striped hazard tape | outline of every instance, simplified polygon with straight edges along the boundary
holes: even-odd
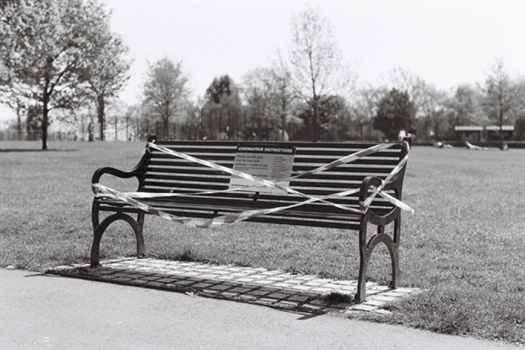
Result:
[[[260,185],[283,190],[288,193],[297,195],[307,198],[304,201],[284,206],[266,209],[252,210],[224,215],[209,219],[180,217],[154,208],[136,199],[139,198],[174,197],[185,195],[186,194],[170,193],[124,192],[120,192],[98,183],[92,184],[92,189],[96,197],[105,197],[115,199],[151,214],[156,215],[167,220],[192,227],[209,228],[240,222],[258,216],[271,214],[319,201],[323,202],[341,209],[360,214],[364,214],[374,199],[378,195],[403,210],[414,213],[414,210],[404,203],[383,191],[384,186],[394,180],[408,160],[408,153],[380,185],[376,187],[366,201],[360,203],[360,209],[331,202],[328,199],[345,197],[358,193],[360,189],[354,189],[325,196],[313,196],[304,194],[287,186],[267,180],[230,168],[226,167],[151,143],[147,146],[170,155],[209,167],[242,178],[249,180]],[[389,148],[393,144],[387,143],[377,145],[341,158],[333,162],[310,171],[298,174],[287,180],[292,180],[331,169],[340,165],[349,163],[373,153]],[[209,191],[191,194],[198,195],[221,193],[235,191],[240,189],[229,189],[221,191]]]

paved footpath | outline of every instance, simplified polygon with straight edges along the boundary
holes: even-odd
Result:
[[[469,349],[489,350],[496,349],[523,349],[515,346],[492,342],[437,334],[403,327],[372,323],[324,315],[288,311],[254,304],[207,298],[155,289],[134,287],[23,271],[0,269],[0,349],[16,350],[33,349],[213,349],[395,349],[454,349],[458,350]]]

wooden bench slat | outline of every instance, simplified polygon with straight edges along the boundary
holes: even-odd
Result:
[[[294,158],[295,162],[317,162],[325,164],[330,162],[347,156],[355,153],[355,150],[349,150],[347,151],[343,151],[338,154],[329,154],[325,152],[317,153],[295,153]],[[191,151],[182,150],[174,148],[169,148],[175,151],[181,153],[198,158],[207,160],[228,161],[232,160],[235,156],[236,150],[232,148],[231,152],[211,152],[208,150],[202,153]],[[387,152],[383,151],[367,155],[367,156],[356,160],[353,162],[366,161],[364,160],[375,162],[379,161],[399,158],[399,151],[395,152]],[[170,159],[174,160],[181,159],[173,155],[158,151],[152,152],[152,159]]]
[[[257,217],[247,220],[249,222],[267,223],[276,224],[285,224],[299,226],[306,226],[310,227],[313,226],[317,227],[341,229],[358,230],[359,228],[359,222],[342,222],[314,220],[301,218],[293,219],[278,218],[273,216],[268,215],[266,216]],[[126,209],[114,207],[100,207],[99,211],[130,213],[140,214],[142,211],[135,208]],[[208,214],[195,212],[189,213],[174,211],[168,211],[170,214],[183,217],[187,214],[191,214],[191,217],[202,218],[213,218]]]
[[[263,141],[259,142],[255,141],[233,141],[201,140],[182,140],[156,140],[155,143],[160,146],[169,147],[167,148],[174,147],[190,150],[209,150],[211,146],[215,149],[226,149],[224,150],[237,149],[238,144],[263,145],[269,147],[276,147],[295,146],[297,150],[301,150],[312,151],[320,149],[325,149],[334,152],[341,149],[347,149],[362,150],[377,145],[377,142],[352,142],[344,143],[322,142],[313,143],[309,142],[273,142]],[[399,149],[402,147],[400,143],[396,143],[391,147],[394,149]]]
[[[236,198],[247,198],[251,200],[257,199],[281,201],[294,201],[292,202],[302,201],[306,199],[305,197],[297,195],[272,194],[264,193],[240,192],[237,191],[233,192],[221,192],[204,195],[206,196]],[[358,193],[350,196],[331,198],[330,201],[342,204],[349,201],[357,205]],[[198,189],[186,187],[182,187],[172,192],[196,196],[196,193],[203,192]],[[148,188],[148,189],[140,192],[163,193],[167,193],[165,188]],[[371,203],[390,203],[380,197],[378,197]],[[384,191],[390,195],[394,195],[393,191]],[[310,192],[314,192],[315,188],[312,188]],[[311,193],[304,193],[310,195],[310,194]]]
[[[292,181],[292,186],[300,186],[304,183],[311,182],[318,182],[321,180],[331,182],[361,182],[367,176],[371,176],[372,175],[384,179],[388,175],[384,173],[345,173],[340,173],[324,172],[315,175],[315,178],[309,177],[302,177]],[[173,182],[178,181],[184,181],[201,180],[206,182],[212,178],[208,172],[192,171],[189,169],[179,169],[179,171],[174,173],[150,172],[145,175],[145,179],[154,182],[164,180]],[[230,179],[230,175],[226,175],[222,174],[214,174],[217,181],[221,182],[229,183]]]
[[[332,175],[342,175],[349,172],[369,174],[373,175],[377,173],[382,174],[387,174],[391,172],[394,167],[388,166],[366,167],[361,167],[353,165],[354,166],[341,166],[337,168],[333,168],[329,171],[321,172],[308,176],[321,176],[326,173],[330,173]],[[180,167],[149,167],[147,172],[160,173],[178,173],[182,169],[186,169],[187,174],[192,172],[188,169],[194,169],[195,172],[221,175],[225,175],[224,172],[207,167],[188,164],[185,164]],[[313,170],[318,168],[318,166],[294,165],[292,172],[292,176],[300,175],[302,173]]]
[[[273,218],[278,218],[281,220],[291,220],[298,219],[302,220],[307,219],[312,221],[321,220],[326,223],[333,221],[338,225],[342,223],[352,223],[359,222],[360,218],[360,215],[348,212],[338,214],[328,211],[316,212],[296,210],[287,210],[281,212],[270,214]],[[217,206],[213,206],[211,203],[206,206],[202,204],[190,204],[188,203],[184,206],[174,206],[169,203],[166,202],[162,203],[152,203],[152,208],[183,217],[195,217],[195,213],[199,213],[198,217],[209,218],[231,214],[240,212],[239,211],[235,211],[231,208],[220,211],[215,210]],[[129,208],[123,207],[120,211],[125,212],[129,211],[134,212],[136,208],[128,207]],[[242,211],[253,209],[249,207],[244,207]]]
[[[280,197],[277,199],[266,196],[256,199],[248,197],[241,198],[230,193],[211,195],[193,195],[189,192],[186,196],[175,201],[171,198],[166,197],[143,199],[140,201],[155,208],[162,208],[166,209],[175,208],[186,208],[190,206],[200,208],[213,208],[224,207],[225,209],[220,211],[239,212],[257,209],[270,209],[304,202],[307,199],[303,197]],[[285,211],[287,216],[291,213],[307,213],[313,217],[320,215],[326,217],[325,213],[335,216],[347,217],[349,215],[356,215],[353,212],[338,208],[321,201],[303,205]],[[359,208],[359,203],[357,197],[342,199],[330,199],[329,201],[335,203],[349,206],[355,208]],[[375,200],[370,206],[377,211],[388,211],[392,209],[392,204],[383,200]],[[112,199],[100,202],[105,204],[116,203]]]
[[[177,188],[173,186],[168,186],[168,188],[173,189],[173,193],[185,193],[190,194],[208,191],[222,191],[226,188],[219,186],[211,186],[201,186],[197,187],[183,186]],[[330,190],[326,189],[312,188],[302,188],[300,192],[306,195],[317,196],[322,196],[333,195],[343,191],[340,189],[335,189],[331,188]],[[144,192],[163,193],[167,193],[166,189],[161,186],[149,187],[145,188]],[[244,195],[238,192],[230,192],[228,193],[220,193],[216,195],[227,196],[238,198],[243,198],[243,196],[254,196],[250,194]],[[305,197],[296,195],[290,195],[290,194],[283,198],[296,198],[305,200]],[[357,198],[358,194],[354,194],[348,198]],[[271,198],[275,198],[277,199],[282,198],[274,194]],[[375,200],[379,202],[386,201],[379,199]],[[258,196],[263,196],[262,194],[258,194]],[[268,194],[266,198],[270,198]]]
[[[372,168],[393,168],[398,164],[399,160],[398,158],[392,158],[388,159],[383,159],[379,160],[373,159],[363,159],[347,164],[343,164],[333,168],[333,171],[344,171],[343,168],[360,168],[365,169]],[[164,159],[160,160],[156,158],[152,158],[149,165],[150,167],[179,168],[185,167],[196,168],[205,167],[204,165],[191,162],[185,160],[169,159]],[[326,162],[320,162],[317,160],[310,160],[301,162],[296,159],[294,161],[294,171],[304,171],[304,169],[313,170],[338,159],[334,159]],[[233,159],[228,162],[223,160],[218,162],[214,159],[203,159],[228,168],[233,168]],[[212,169],[213,168],[206,167],[206,168]]]
[[[367,174],[356,175],[351,178],[349,176],[344,182],[341,178],[334,176],[318,176],[314,178],[300,178],[291,181],[289,187],[294,189],[298,188],[314,186],[318,188],[326,187],[331,188],[351,188],[358,187]],[[146,180],[145,185],[147,186],[154,183],[165,184],[169,183],[173,184],[177,184],[189,183],[198,184],[200,183],[204,185],[211,183],[221,184],[227,187],[230,182],[230,176],[217,176],[213,177],[203,176],[192,176],[189,174],[185,174],[181,175],[177,174],[168,175],[164,174],[151,174],[145,178]],[[318,184],[322,179],[322,185]]]
[[[332,150],[323,148],[304,149],[300,148],[296,148],[295,155],[299,158],[339,158],[365,150],[362,148],[358,148],[350,147],[348,148],[341,148],[336,150]],[[226,149],[214,146],[200,149],[199,148],[183,147],[166,147],[167,149],[182,153],[189,155],[198,155],[201,157],[211,156],[209,157],[234,155],[237,151],[237,147],[233,147]],[[388,149],[383,149],[372,153],[368,153],[365,157],[374,158],[387,158],[394,157],[403,151],[398,147],[393,147]],[[162,157],[169,154],[156,149],[151,149],[149,153]],[[374,143],[367,146],[376,146]]]

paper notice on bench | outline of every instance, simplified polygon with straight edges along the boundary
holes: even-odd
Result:
[[[291,176],[295,153],[295,147],[272,147],[265,145],[258,146],[252,145],[240,144],[237,149],[233,169],[266,180],[276,183],[280,185],[289,186],[289,180]],[[252,192],[275,193],[275,194],[286,193],[285,189],[272,188],[250,180],[240,178],[236,176],[232,176],[230,180],[229,188],[242,190]]]

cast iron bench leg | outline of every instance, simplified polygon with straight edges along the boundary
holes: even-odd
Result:
[[[116,213],[105,218],[102,223],[98,224],[98,217],[93,219],[94,232],[94,236],[91,254],[91,266],[95,267],[100,265],[99,255],[100,257],[100,245],[103,233],[110,224],[118,220],[123,220],[129,223],[133,229],[136,237],[137,247],[137,257],[140,257],[144,255],[144,247],[143,228],[144,216],[143,214],[139,214],[137,222],[129,215],[121,213]]]
[[[362,222],[359,235],[360,260],[360,264],[357,293],[354,299],[359,303],[365,301],[366,297],[366,277],[368,266],[372,252],[378,243],[384,243],[386,246],[390,254],[392,267],[392,279],[390,285],[391,288],[396,288],[399,275],[399,256],[398,252],[400,233],[400,218],[394,220],[394,228],[393,239],[388,235],[384,233],[384,225],[378,225],[377,234],[370,238],[368,242],[366,241],[367,237],[367,222]]]

